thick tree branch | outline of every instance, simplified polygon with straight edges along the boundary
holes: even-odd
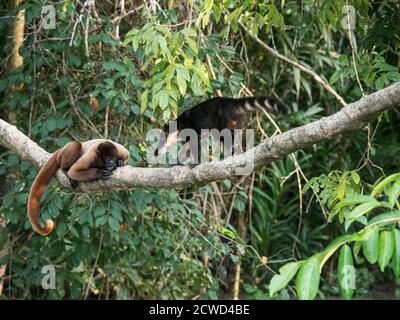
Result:
[[[364,128],[363,127],[373,118],[382,112],[400,104],[400,82],[386,88],[350,104],[336,113],[330,116],[272,137],[254,148],[242,154],[219,161],[201,164],[191,169],[185,166],[179,166],[168,168],[142,168],[129,166],[117,169],[110,180],[87,183],[82,183],[76,191],[83,192],[103,191],[109,189],[123,189],[152,187],[173,188],[204,185],[210,182],[229,178],[235,175],[237,169],[244,166],[249,161],[254,161],[254,169],[257,169],[283,157],[297,150],[303,149],[321,141],[330,139],[340,134]],[[21,158],[30,162],[37,167],[42,166],[50,155],[13,126],[0,119],[0,145],[18,154]],[[57,177],[59,181],[65,188],[69,189],[69,184],[64,174],[59,171]]]

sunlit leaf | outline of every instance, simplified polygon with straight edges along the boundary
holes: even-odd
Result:
[[[301,264],[301,262],[292,262],[285,265],[279,269],[279,274],[274,275],[270,282],[269,287],[269,293],[271,297],[272,297],[274,293],[280,290],[285,287],[290,280],[294,277],[298,270]]]
[[[368,261],[372,264],[376,263],[378,258],[379,242],[379,230],[376,228],[371,235],[367,241],[363,242],[362,247],[364,256],[365,256]]]
[[[338,263],[338,277],[340,290],[342,297],[348,300],[353,296],[355,283],[355,277],[353,257],[351,248],[346,244],[341,247]]]
[[[379,238],[378,262],[378,263],[381,270],[383,272],[391,259],[394,252],[394,235],[391,231],[387,230],[380,231]]]
[[[315,298],[317,294],[319,286],[320,276],[320,271],[319,267],[320,263],[319,260],[314,257],[307,259],[301,267],[297,275],[296,282],[296,289],[298,296],[300,300],[311,300]]]

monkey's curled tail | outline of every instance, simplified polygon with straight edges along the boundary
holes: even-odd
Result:
[[[29,195],[28,202],[28,217],[32,225],[33,229],[41,235],[45,236],[51,233],[54,227],[54,223],[51,219],[46,220],[44,229],[39,225],[40,217],[40,200],[46,189],[51,179],[55,176],[59,166],[57,158],[59,151],[58,149],[49,159],[45,164],[40,170],[32,185]]]

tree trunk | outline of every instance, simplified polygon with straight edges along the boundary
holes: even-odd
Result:
[[[14,22],[11,27],[10,35],[12,40],[12,50],[8,66],[8,71],[10,72],[15,69],[23,65],[23,57],[21,56],[19,51],[23,44],[24,37],[25,17],[25,10],[20,10],[17,14]],[[3,277],[6,271],[6,265],[2,265],[4,266],[0,266],[0,297],[3,290]],[[21,0],[11,0],[11,10],[15,9],[21,2]],[[6,226],[6,222],[0,214],[0,230]],[[0,248],[0,257],[4,256],[8,251],[4,248]]]

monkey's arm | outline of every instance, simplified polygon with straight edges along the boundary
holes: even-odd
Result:
[[[96,151],[92,152],[88,152],[80,158],[71,167],[68,171],[68,176],[72,179],[80,182],[85,181],[90,181],[102,178],[109,178],[112,174],[112,172],[104,169],[93,167],[96,163]]]

